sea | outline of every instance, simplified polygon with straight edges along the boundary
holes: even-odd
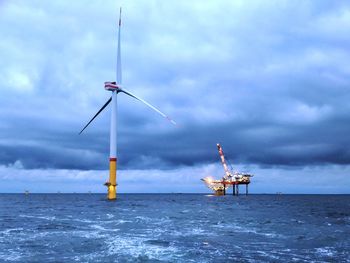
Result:
[[[117,201],[107,201],[105,194],[0,194],[0,262],[350,262],[350,195],[286,195],[282,194],[266,195],[215,196],[208,194],[120,194]]]

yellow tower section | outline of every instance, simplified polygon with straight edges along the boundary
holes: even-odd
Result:
[[[107,196],[108,200],[115,200],[116,198],[116,187],[117,185],[116,180],[117,162],[117,158],[110,158],[110,169],[109,182],[106,183],[105,185],[106,185],[108,189],[108,193]]]

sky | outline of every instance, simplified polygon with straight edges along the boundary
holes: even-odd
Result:
[[[104,90],[104,81],[115,81],[116,67],[118,10],[122,6],[122,26],[121,39],[123,82],[124,87],[162,110],[179,124],[174,126],[140,102],[122,94],[118,94],[118,191],[125,193],[206,193],[211,191],[199,180],[205,176],[222,177],[224,173],[215,144],[219,142],[234,171],[254,173],[250,187],[251,193],[293,193],[350,194],[350,1],[344,1],[225,0],[215,1],[32,1],[2,0],[0,7],[0,192],[85,192],[106,193],[103,183],[108,179],[110,106],[80,136],[79,131],[109,98],[111,93]]]

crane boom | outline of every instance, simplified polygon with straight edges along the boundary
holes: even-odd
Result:
[[[225,174],[225,178],[227,178],[227,179],[231,177],[232,177],[232,175],[229,170],[225,160],[224,154],[222,148],[218,142],[217,145],[217,146],[221,160],[221,162],[224,168]]]

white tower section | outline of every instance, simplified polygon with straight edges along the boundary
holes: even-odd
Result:
[[[117,158],[117,90],[113,90],[115,91],[112,91],[112,98],[111,105],[112,103],[111,117],[110,138],[110,158]],[[117,54],[116,76],[116,85],[120,87],[121,85],[122,80],[121,59],[121,47],[120,43],[121,27],[121,7],[120,10],[118,33]]]

